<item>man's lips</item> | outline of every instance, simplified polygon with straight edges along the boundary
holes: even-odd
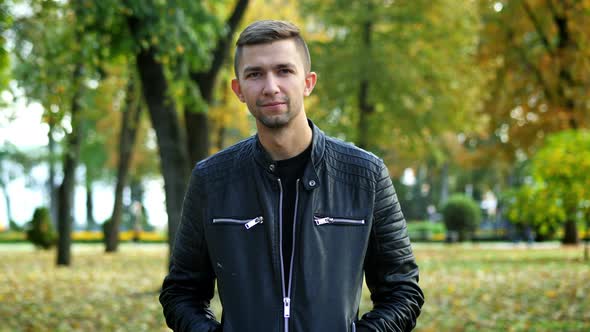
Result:
[[[269,107],[281,105],[286,104],[285,102],[272,102],[268,103],[265,103],[260,106],[264,107]]]
[[[260,99],[256,101],[257,106],[262,107],[270,108],[288,104],[289,100],[287,97],[278,97],[280,98],[272,99]]]

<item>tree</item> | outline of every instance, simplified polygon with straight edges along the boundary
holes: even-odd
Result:
[[[585,130],[571,131],[571,130],[550,136],[539,152],[535,154],[532,163],[532,172],[535,179],[544,185],[558,199],[548,202],[550,206],[554,204],[562,210],[565,218],[564,223],[564,243],[571,244],[578,243],[579,239],[577,228],[578,213],[587,214],[586,207],[590,197],[590,132]]]
[[[142,202],[142,196],[136,194],[140,189],[146,177],[152,177],[160,175],[159,170],[158,156],[150,135],[152,133],[141,115],[145,106],[142,100],[137,78],[136,67],[132,61],[132,57],[122,55],[116,57],[103,66],[104,73],[103,78],[95,91],[96,99],[92,107],[101,114],[95,121],[92,137],[88,137],[89,143],[94,142],[87,151],[90,163],[86,163],[87,167],[92,166],[92,179],[114,182],[114,202],[112,214],[110,220],[112,225],[116,226],[108,228],[105,237],[106,252],[113,252],[117,250],[119,240],[118,236],[121,226],[125,226],[125,214],[130,207],[123,205],[123,192],[125,187],[130,186],[132,202]],[[106,160],[101,156],[106,153]],[[92,154],[99,154],[98,159]],[[103,96],[114,96],[107,99]]]
[[[137,46],[135,56],[143,93],[158,142],[162,172],[164,177],[168,218],[169,243],[171,248],[179,221],[182,200],[189,173],[192,167],[187,139],[198,149],[192,151],[193,158],[202,158],[208,150],[208,143],[203,145],[201,141],[209,136],[206,125],[206,117],[185,111],[185,123],[188,131],[183,130],[177,112],[177,101],[182,100],[190,107],[203,103],[203,98],[209,98],[212,88],[236,24],[239,20],[248,1],[239,0],[228,22],[228,32],[219,37],[215,32],[220,25],[216,17],[207,10],[207,5],[199,2],[180,2],[177,7],[171,8],[165,3],[155,2],[147,6],[141,1],[128,1],[123,11],[127,14],[126,23]],[[176,84],[170,84],[167,74],[171,71],[177,80]],[[180,98],[173,98],[175,91],[180,93]],[[201,84],[196,89],[193,80]],[[216,45],[210,42],[217,41]]]
[[[543,138],[551,133],[569,129],[587,128],[590,122],[590,106],[586,101],[590,95],[587,87],[590,83],[590,50],[587,46],[590,41],[590,32],[587,28],[590,5],[588,1],[519,0],[515,1],[480,0],[480,7],[483,23],[480,44],[478,50],[479,65],[492,74],[489,92],[481,116],[488,126],[488,135],[478,140],[483,163],[492,163],[490,156],[509,164],[518,159],[522,160],[532,156],[543,142]]]
[[[553,238],[560,226],[562,227],[565,216],[562,209],[556,204],[547,204],[547,202],[558,200],[554,192],[543,184],[533,182],[521,186],[515,189],[507,190],[504,194],[504,199],[508,206],[506,214],[509,221],[521,229],[529,229],[535,233],[535,239],[541,241]]]
[[[590,132],[583,130],[570,130],[548,136],[544,145],[533,157],[530,168],[531,180],[512,195],[509,213],[510,220],[527,223],[540,231],[542,235],[550,234],[559,227],[563,227],[564,233],[563,244],[575,244],[579,241],[577,229],[577,223],[583,218],[588,215],[590,198]]]
[[[101,48],[97,35],[88,32],[88,22],[85,4],[80,2],[71,3],[39,1],[34,0],[27,3],[31,13],[17,19],[14,23],[15,41],[14,53],[18,61],[15,71],[15,76],[19,85],[24,91],[28,101],[38,100],[49,114],[50,123],[63,123],[66,134],[63,143],[63,177],[58,189],[58,209],[57,213],[58,235],[57,265],[71,265],[71,243],[73,199],[73,191],[75,184],[75,173],[80,160],[81,143],[84,136],[83,113],[88,101],[88,81],[98,77],[97,65],[101,53],[93,51]]]
[[[101,63],[101,78],[91,85],[86,93],[84,118],[82,124],[85,130],[85,134],[80,146],[80,160],[84,168],[84,182],[86,190],[86,229],[96,229],[97,223],[93,216],[94,207],[93,200],[94,184],[99,181],[112,179],[115,169],[107,164],[110,150],[120,149],[119,145],[108,145],[109,137],[116,136],[116,125],[118,121],[117,105],[121,104],[123,85],[122,78],[117,75],[111,75],[110,68],[116,65]],[[113,59],[108,62],[116,63],[117,59]]]
[[[458,156],[462,149],[458,137],[479,130],[475,112],[481,105],[480,98],[486,78],[475,64],[478,40],[479,18],[477,4],[445,0],[431,1],[352,1],[331,0],[327,1],[304,1],[303,12],[309,18],[307,25],[313,70],[320,74],[314,93],[316,102],[309,111],[328,133],[376,153],[384,159],[393,177],[400,176],[404,169],[410,167],[420,176],[415,189],[420,198],[424,188],[429,188],[427,195],[434,199],[446,199],[449,191],[450,171],[458,168]],[[415,216],[426,215],[426,205],[416,212]],[[433,182],[436,174],[441,181]]]
[[[228,57],[230,46],[236,29],[248,6],[249,0],[237,0],[234,8],[231,14],[225,23],[225,31],[218,39],[210,57],[211,63],[205,68],[190,71],[190,77],[193,83],[198,87],[202,101],[201,103],[195,103],[187,105],[184,112],[187,132],[187,146],[189,149],[189,158],[192,165],[208,156],[210,148],[209,131],[209,120],[207,116],[207,108],[214,104],[214,89],[223,64]]]
[[[126,91],[125,108],[121,113],[121,126],[119,138],[119,153],[116,184],[114,205],[106,240],[106,252],[117,252],[119,233],[119,227],[121,223],[121,219],[123,207],[122,197],[124,188],[128,181],[129,167],[140,121],[140,117],[142,108],[134,75],[134,70],[130,70]]]
[[[318,2],[312,1],[305,2],[304,12],[310,16],[310,26],[313,32],[310,44],[313,56],[313,68],[320,73],[316,91],[319,110],[312,113],[333,135],[354,141],[358,145],[384,155],[387,163],[398,173],[404,168],[410,166],[419,167],[417,160],[424,160],[431,149],[438,149],[437,140],[448,132],[455,133],[470,129],[474,113],[478,106],[480,75],[473,65],[477,36],[478,19],[476,5],[452,1],[398,1],[392,2],[331,0]]]
[[[127,23],[134,39],[139,46],[135,57],[135,61],[141,82],[142,91],[149,113],[152,124],[155,130],[158,143],[162,172],[165,184],[166,208],[168,215],[168,221],[169,247],[172,248],[177,227],[180,219],[181,205],[190,169],[184,131],[182,129],[178,116],[175,102],[171,97],[171,91],[166,75],[166,68],[163,62],[158,59],[158,46],[154,44],[142,46],[140,42],[149,36],[148,28],[157,23],[157,8],[133,8],[133,14],[127,17]]]

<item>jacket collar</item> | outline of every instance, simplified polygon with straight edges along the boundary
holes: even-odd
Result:
[[[311,161],[306,168],[302,179],[301,180],[303,185],[308,191],[319,187],[320,185],[319,178],[317,174],[324,156],[325,150],[325,142],[326,138],[325,135],[312,121],[308,119],[308,123],[312,131],[312,140]],[[274,161],[263,147],[259,139],[258,134],[255,134],[255,140],[254,157],[257,163],[267,172],[273,175],[276,167],[276,162]]]

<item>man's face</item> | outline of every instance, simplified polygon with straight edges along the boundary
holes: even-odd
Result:
[[[238,71],[239,78],[232,80],[232,88],[240,100],[247,104],[248,109],[256,119],[258,123],[270,128],[278,128],[285,127],[296,115],[305,116],[303,109],[303,99],[311,93],[316,81],[316,74],[312,72],[306,74],[302,58],[293,39],[287,39],[265,44],[243,46]]]

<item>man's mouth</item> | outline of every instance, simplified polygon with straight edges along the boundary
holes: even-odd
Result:
[[[276,107],[276,106],[288,104],[288,100],[289,101],[287,97],[282,97],[275,99],[257,100],[257,106],[262,107]]]
[[[260,106],[266,107],[269,107],[281,105],[285,104],[285,102],[272,102],[268,103],[264,103]]]

